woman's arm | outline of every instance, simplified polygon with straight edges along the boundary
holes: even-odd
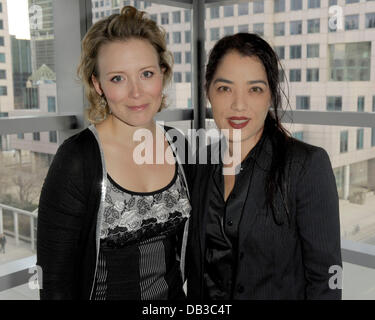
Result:
[[[313,151],[307,160],[302,174],[297,183],[297,195],[296,214],[298,231],[302,243],[303,259],[305,270],[305,277],[307,282],[306,291],[306,299],[341,299],[341,289],[334,288],[330,288],[329,283],[329,279],[334,275],[329,273],[330,266],[342,266],[340,237],[339,207],[337,190],[334,175],[328,155],[325,150],[318,148]]]
[[[76,267],[79,260],[78,251],[78,245],[82,221],[86,211],[86,200],[83,188],[84,187],[83,174],[83,164],[80,160],[80,150],[68,144],[63,144],[57,152],[46,177],[41,193],[38,212],[37,243],[37,263],[42,269],[42,279],[43,287],[40,291],[40,299],[74,299],[77,292],[76,288],[77,284],[76,271]]]

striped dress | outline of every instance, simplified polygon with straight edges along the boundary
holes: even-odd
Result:
[[[191,212],[191,208],[178,164],[171,182],[165,187],[157,191],[149,193],[138,193],[127,190],[120,186],[108,175],[104,215],[101,230],[101,234],[98,267],[96,276],[93,296],[95,300],[108,300],[112,299],[131,300],[175,300],[184,299],[185,295],[182,289],[182,281],[178,255],[180,251],[183,231],[185,223]]]

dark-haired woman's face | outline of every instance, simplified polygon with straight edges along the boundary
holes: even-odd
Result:
[[[259,140],[262,134],[267,113],[271,104],[271,94],[267,79],[267,75],[263,65],[257,57],[243,56],[236,52],[230,52],[224,56],[222,60],[219,64],[213,78],[208,91],[208,97],[212,107],[213,115],[215,122],[220,129],[229,129],[229,141],[237,141],[233,136],[234,130],[241,130],[241,141],[254,144]]]

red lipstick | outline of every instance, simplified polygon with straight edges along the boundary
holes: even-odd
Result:
[[[230,126],[235,129],[241,129],[247,125],[250,120],[249,118],[245,117],[231,117],[227,119]]]

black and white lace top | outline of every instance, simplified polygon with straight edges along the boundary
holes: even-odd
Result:
[[[149,193],[139,193],[126,190],[119,185],[108,175],[104,214],[101,229],[98,269],[95,284],[95,299],[129,299],[133,300],[178,299],[183,298],[182,283],[178,259],[184,225],[190,213],[191,208],[179,167],[176,163],[175,174],[171,182],[163,188],[157,191]]]

